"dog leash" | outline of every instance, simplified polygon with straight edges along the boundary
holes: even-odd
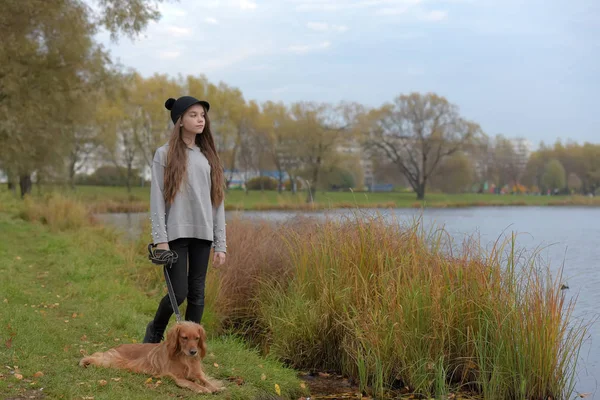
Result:
[[[176,316],[177,322],[181,322],[182,320],[174,292],[168,272],[168,268],[171,268],[173,264],[177,262],[178,258],[177,253],[171,250],[152,249],[157,246],[151,243],[148,246],[149,260],[156,265],[163,265],[163,270],[168,291],[168,295],[173,309]]]

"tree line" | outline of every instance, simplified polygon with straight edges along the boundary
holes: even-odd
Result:
[[[149,21],[159,19],[155,0],[102,0],[98,10],[92,10],[82,1],[8,0],[0,17],[0,32],[5,39],[0,54],[0,169],[4,171],[13,190],[19,186],[22,197],[31,190],[32,182],[67,182],[74,187],[78,175],[90,166],[113,166],[128,187],[139,179],[138,173],[151,164],[155,149],[167,141],[172,126],[163,102],[168,98],[188,94],[211,101],[210,119],[228,184],[233,178],[233,171],[277,171],[279,178],[276,187],[280,190],[284,187],[283,176],[289,176],[290,190],[296,190],[295,182],[300,178],[312,189],[338,187],[369,188],[375,182],[396,182],[413,190],[420,200],[428,189],[448,192],[485,191],[493,187],[512,192],[572,191],[587,193],[595,191],[600,183],[599,147],[589,143],[545,146],[528,155],[522,144],[501,136],[490,137],[477,123],[462,116],[457,106],[435,93],[404,93],[379,107],[370,108],[355,102],[328,103],[303,101],[287,104],[280,102],[247,100],[239,89],[222,82],[212,83],[202,74],[175,77],[158,74],[148,77],[114,65],[103,48],[93,41],[93,35],[100,29],[108,29],[115,40],[121,35],[134,36],[143,30]],[[373,172],[368,183],[364,179],[366,168]],[[313,189],[306,198],[312,202],[316,193]]]

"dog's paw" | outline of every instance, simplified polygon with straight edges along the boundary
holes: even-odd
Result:
[[[79,365],[80,366],[84,368],[87,368],[91,363],[88,358],[84,358],[80,360]]]

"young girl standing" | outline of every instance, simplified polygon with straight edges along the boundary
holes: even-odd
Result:
[[[179,260],[168,269],[178,306],[187,298],[185,320],[200,323],[203,315],[205,282],[211,247],[214,247],[214,260],[216,265],[224,264],[226,256],[226,240],[224,206],[224,175],[211,132],[208,114],[210,104],[190,96],[184,96],[177,99],[169,98],[164,105],[169,110],[174,126],[169,142],[157,149],[153,158],[150,203],[153,242],[158,248],[176,252]],[[174,311],[167,294],[160,301],[154,318],[147,326],[143,343],[157,343],[161,341],[165,330]]]

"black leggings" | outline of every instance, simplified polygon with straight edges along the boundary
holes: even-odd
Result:
[[[188,301],[185,316],[185,320],[201,323],[204,308],[205,286],[206,276],[212,243],[211,241],[193,238],[181,238],[169,242],[169,248],[178,254],[178,261],[167,270],[173,287],[178,306],[182,304],[187,297]],[[174,312],[167,293],[160,301],[154,320],[154,326],[157,331],[163,332]],[[188,256],[189,258],[189,272],[188,269]]]

